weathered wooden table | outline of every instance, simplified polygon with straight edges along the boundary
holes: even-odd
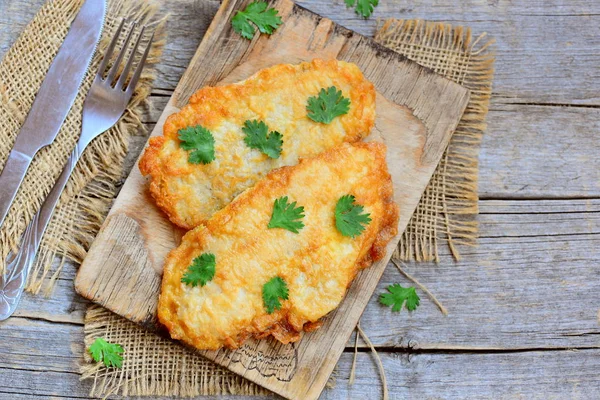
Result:
[[[443,247],[440,264],[410,264],[408,269],[438,297],[451,313],[445,318],[425,296],[417,312],[393,315],[373,298],[362,319],[362,326],[378,349],[386,369],[391,398],[600,398],[600,0],[383,0],[372,18],[364,21],[345,7],[342,0],[303,0],[300,4],[363,34],[373,35],[378,18],[418,18],[471,26],[476,34],[486,31],[497,39],[497,60],[493,99],[480,158],[480,237],[478,247],[463,250],[464,260],[457,264]],[[25,296],[16,316],[0,325],[0,398],[21,399],[44,398],[88,398],[89,382],[80,382],[78,371],[83,349],[83,317],[87,304],[71,289],[75,266],[67,266],[51,298]],[[144,121],[151,129],[203,35],[200,22],[216,11],[218,1],[171,0],[162,6],[170,14],[168,45]],[[362,347],[358,357],[356,382],[348,386],[353,341],[338,363],[336,388],[325,390],[322,399],[379,398],[382,389],[372,356]],[[0,55],[4,53],[45,0],[0,0]],[[392,268],[388,268],[377,291],[392,282],[408,283]],[[141,136],[133,138],[132,160],[147,139]]]

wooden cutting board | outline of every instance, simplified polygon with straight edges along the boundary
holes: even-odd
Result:
[[[281,63],[295,63],[316,58],[345,60],[357,64],[378,91],[376,127],[368,140],[383,140],[388,146],[387,159],[394,183],[395,199],[400,208],[399,232],[403,232],[468,102],[469,94],[467,90],[369,39],[350,31],[287,0],[272,1],[270,5],[278,10],[284,22],[272,36],[260,35],[250,41],[242,38],[232,30],[230,21],[236,10],[245,8],[249,0],[224,0],[216,16],[151,135],[160,135],[165,118],[186,104],[192,93],[204,86],[238,81],[246,78],[262,68]],[[134,167],[78,273],[75,284],[78,293],[124,317],[158,333],[164,333],[155,318],[164,258],[178,243],[183,232],[172,225],[154,205],[147,191],[147,182]],[[203,351],[204,356],[254,382],[290,399],[313,399],[318,398],[377,284],[398,241],[399,235],[388,245],[386,257],[358,275],[338,309],[326,316],[322,329],[304,335],[300,342],[284,346],[273,340],[249,341],[237,350]]]

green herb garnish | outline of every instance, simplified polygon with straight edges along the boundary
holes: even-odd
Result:
[[[94,342],[88,349],[94,361],[99,362],[103,362],[106,367],[112,367],[121,368],[123,359],[121,355],[124,351],[121,345],[108,343],[105,339],[101,338],[97,338]]]
[[[281,153],[283,141],[280,133],[276,131],[269,132],[268,126],[263,121],[253,120],[246,120],[242,129],[245,135],[244,142],[251,148],[257,149],[271,158],[275,159],[279,157]]]
[[[363,213],[364,209],[362,205],[355,203],[355,197],[351,195],[343,195],[338,201],[335,208],[335,221],[338,231],[344,236],[351,237],[355,237],[361,234],[365,228],[371,221],[369,213]]]
[[[301,220],[304,216],[304,207],[302,206],[296,207],[297,202],[288,203],[288,197],[284,196],[275,200],[272,215],[267,228],[282,228],[297,234],[305,225]]]
[[[209,130],[199,125],[196,126],[185,128],[178,131],[178,137],[181,142],[180,147],[190,152],[188,159],[189,162],[195,164],[207,164],[211,162],[215,159],[215,152],[214,148],[215,140],[213,136]]]
[[[268,313],[270,314],[277,310],[281,309],[282,303],[281,305],[280,299],[284,300],[288,300],[288,288],[286,282],[280,277],[276,276],[263,285],[262,294],[264,305]]]
[[[374,10],[374,7],[378,6],[379,0],[345,0],[345,4],[349,7],[354,7],[356,4],[355,11],[356,13],[366,18],[370,17]]]
[[[317,96],[309,97],[307,105],[308,117],[314,121],[328,124],[332,122],[335,117],[346,114],[348,113],[350,106],[350,99],[343,97],[342,91],[337,89],[334,85],[326,89],[322,88]]]
[[[255,33],[255,28],[250,22],[254,23],[261,33],[272,34],[274,30],[278,28],[282,24],[282,20],[278,15],[278,11],[273,8],[267,8],[267,3],[263,1],[257,1],[249,4],[244,11],[237,11],[236,15],[232,18],[232,26],[235,32],[236,32],[246,39],[252,39]]]
[[[400,284],[393,284],[386,288],[389,293],[381,293],[379,299],[380,303],[386,306],[392,306],[392,311],[397,312],[401,310],[404,303],[406,303],[406,307],[409,311],[413,311],[420,305],[420,299],[414,287],[403,288]]]
[[[198,285],[203,286],[213,279],[216,269],[216,258],[214,254],[210,253],[203,253],[203,254],[195,258],[180,281],[195,288]]]

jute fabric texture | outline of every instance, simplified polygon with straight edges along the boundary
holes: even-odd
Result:
[[[146,1],[110,0],[105,30],[92,65],[73,107],[55,142],[37,155],[4,226],[0,231],[0,256],[2,261],[10,249],[17,249],[20,236],[51,188],[79,135],[83,101],[102,55],[121,17],[129,17],[156,28],[158,38],[149,59],[149,65],[124,116],[115,127],[96,140],[86,151],[69,183],[47,231],[28,283],[28,290],[33,293],[44,292],[49,295],[66,259],[78,263],[83,259],[111,204],[123,175],[123,160],[127,154],[129,137],[144,128],[139,118],[143,102],[150,92],[153,75],[151,66],[159,61],[163,34],[162,23],[153,21],[157,6]],[[438,260],[438,245],[447,243],[457,259],[461,244],[473,245],[477,232],[477,156],[490,98],[494,57],[484,36],[473,41],[469,29],[419,21],[381,21],[374,39],[470,89],[472,94],[471,101],[451,142],[401,240],[397,256],[404,259]],[[125,358],[122,369],[106,369],[92,362],[85,353],[81,377],[94,380],[91,396],[128,395],[168,395],[185,396],[231,394],[260,395],[267,391],[172,342],[149,333],[126,320],[97,306],[91,306],[86,314],[85,327],[86,348],[99,336],[124,346]],[[50,65],[82,1],[78,0],[50,0],[40,11],[7,53],[0,65],[0,127],[3,133],[0,137],[0,168],[4,162]]]
[[[156,3],[146,1],[110,0],[108,6],[104,30],[92,63],[73,106],[53,144],[43,149],[36,155],[0,232],[0,271],[4,269],[4,261],[9,250],[18,248],[19,240],[25,228],[46,197],[63,167],[80,134],[83,102],[108,44],[122,16],[126,16],[156,31],[156,38],[145,69],[130,103],[122,118],[113,128],[103,134],[88,146],[69,181],[43,238],[40,251],[29,275],[27,290],[36,294],[43,288],[49,294],[65,260],[81,261],[94,238],[115,195],[117,184],[123,175],[123,161],[127,154],[129,137],[144,128],[139,118],[142,104],[150,92],[153,79],[152,65],[158,61],[164,41],[164,23],[151,20],[157,9]],[[0,155],[0,168],[5,161],[47,71],[80,7],[82,0],[52,0],[45,4],[6,54],[0,64]]]
[[[478,211],[477,185],[478,181],[478,156],[481,139],[486,127],[486,120],[492,89],[493,68],[495,57],[490,48],[493,42],[482,35],[473,41],[470,29],[437,23],[414,20],[387,20],[380,23],[375,40],[469,89],[471,93],[470,102],[454,134],[401,239],[395,256],[404,260],[439,261],[438,246],[446,242],[456,260],[460,259],[459,245],[474,245],[478,230],[476,218]]]

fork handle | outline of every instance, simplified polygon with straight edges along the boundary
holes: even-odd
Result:
[[[22,238],[19,250],[16,254],[10,252],[6,259],[5,275],[0,278],[0,321],[7,319],[15,310],[24,289],[29,271],[41,244],[41,240],[70,176],[82,154],[83,149],[79,142],[72,152],[61,174],[38,212],[28,225]]]

